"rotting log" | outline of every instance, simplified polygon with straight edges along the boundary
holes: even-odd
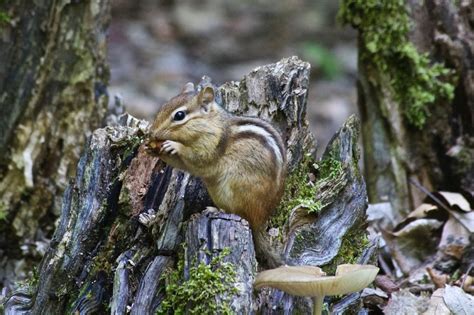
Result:
[[[0,20],[0,221],[0,286],[10,288],[14,280],[29,278],[33,265],[39,262],[54,231],[54,224],[60,212],[62,194],[70,178],[75,175],[76,166],[87,138],[93,130],[101,126],[106,113],[108,100],[106,88],[108,83],[109,71],[106,62],[106,31],[110,17],[110,0],[64,1],[24,1],[0,1],[0,11],[7,21]]]

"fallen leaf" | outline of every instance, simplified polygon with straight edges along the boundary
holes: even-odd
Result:
[[[435,210],[439,209],[438,208],[437,206],[431,204],[423,203],[410,213],[407,217],[412,218],[423,218],[427,216],[428,212]]]
[[[441,288],[439,288],[433,293],[430,299],[428,309],[421,315],[447,315],[452,314],[446,305],[443,299],[443,297],[445,289]]]
[[[459,287],[446,285],[445,290],[443,297],[445,303],[450,311],[455,315],[472,315],[474,312],[474,298],[466,293]]]
[[[379,229],[386,230],[392,229],[393,226],[395,226],[395,219],[392,206],[390,202],[385,202],[381,203],[369,204],[366,211],[367,217],[367,221],[378,227]]]
[[[471,234],[466,228],[466,227],[459,222],[454,216],[451,216],[445,224],[443,228],[441,239],[439,244],[439,248],[442,253],[456,258],[461,259],[464,252],[464,248],[470,243],[469,238]]]
[[[466,292],[472,294],[474,293],[474,277],[470,276],[471,275],[466,275],[462,283],[462,289]]]
[[[425,297],[420,296],[416,296],[409,292],[409,291],[405,289],[398,292],[394,292],[391,297],[387,305],[383,310],[385,315],[402,315],[421,314],[427,310],[429,306],[429,300]]]
[[[448,275],[442,273],[430,267],[427,267],[426,269],[433,283],[435,284],[436,288],[444,288],[449,279]]]
[[[453,209],[456,205],[456,207],[463,211],[468,212],[472,210],[469,203],[464,197],[462,194],[458,193],[440,191],[433,194],[435,194],[436,195],[446,202]]]
[[[400,230],[410,223],[416,220],[425,218],[430,219],[436,219],[440,221],[446,221],[448,218],[448,213],[444,209],[440,209],[436,206],[428,203],[423,203],[409,214],[399,223],[395,227],[392,231],[396,232]]]
[[[474,211],[466,212],[462,212],[454,210],[450,210],[450,214],[458,220],[470,233],[474,233]]]
[[[393,258],[404,273],[407,274],[412,270],[419,266],[438,251],[439,237],[438,233],[436,233],[443,224],[444,223],[434,219],[420,219],[410,223],[398,232],[392,233],[383,233],[383,236],[389,248]]]

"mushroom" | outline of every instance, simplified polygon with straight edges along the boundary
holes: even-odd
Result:
[[[258,274],[255,281],[254,286],[257,289],[264,287],[269,287],[279,289],[291,295],[313,297],[313,315],[321,314],[324,297],[328,295],[340,295],[359,291],[368,286],[375,278],[379,270],[376,266],[370,265],[342,264],[337,267],[335,276],[327,276],[320,268],[312,266],[284,266],[274,269],[264,271]]]

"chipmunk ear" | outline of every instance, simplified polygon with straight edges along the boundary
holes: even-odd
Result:
[[[215,92],[213,87],[212,86],[208,86],[204,88],[203,88],[199,94],[198,99],[199,103],[207,110],[205,111],[209,110],[209,104],[211,104],[214,100],[215,96]]]
[[[189,83],[186,83],[181,92],[182,94],[187,93],[193,92],[195,91],[195,87],[193,83],[191,82],[187,82]]]

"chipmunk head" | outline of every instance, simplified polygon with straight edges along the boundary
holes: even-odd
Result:
[[[180,94],[173,98],[161,107],[150,129],[149,140],[149,149],[158,148],[164,140],[171,140],[185,143],[195,140],[208,130],[209,123],[209,119],[216,114],[218,105],[214,102],[215,94],[214,88],[210,86],[204,87],[198,94],[195,90],[193,83],[187,83],[184,87]]]

